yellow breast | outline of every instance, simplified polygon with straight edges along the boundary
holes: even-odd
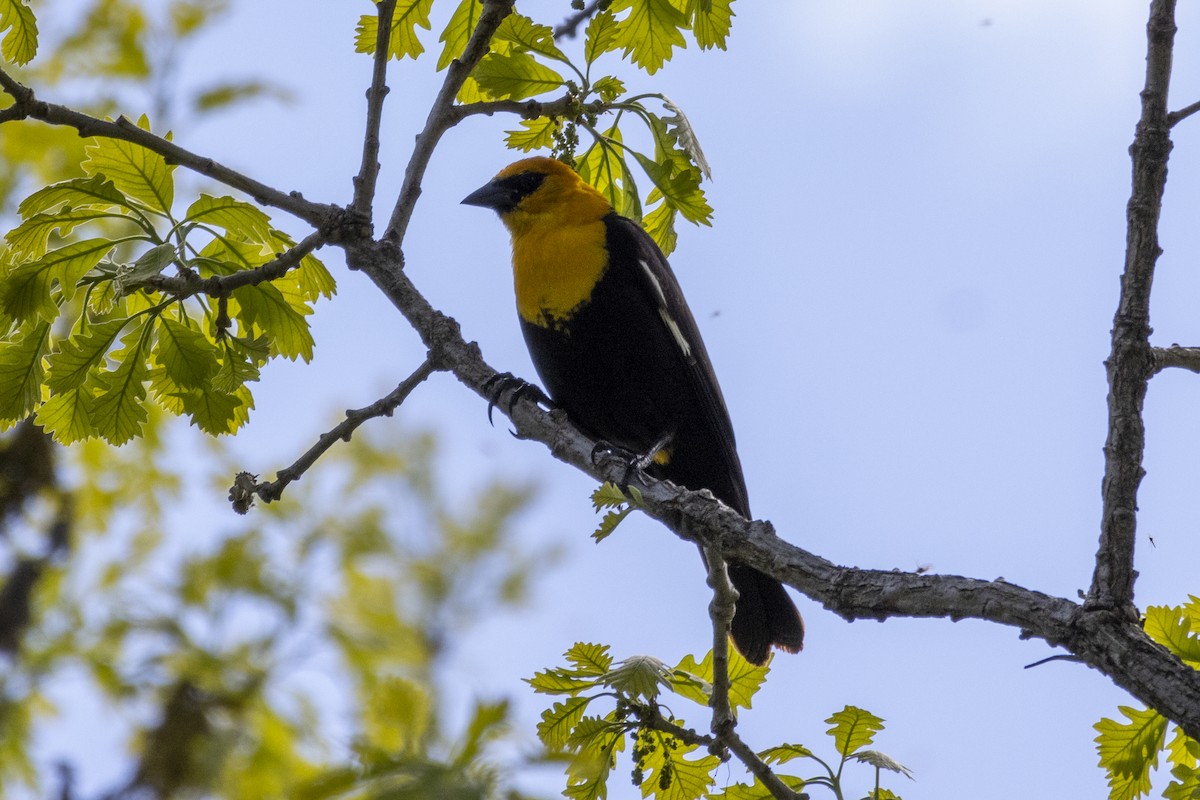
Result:
[[[602,219],[590,223],[561,226],[537,225],[513,234],[513,257],[515,292],[518,311],[523,320],[542,327],[559,327],[590,299],[593,289],[605,272],[608,258],[605,246],[605,227]]]

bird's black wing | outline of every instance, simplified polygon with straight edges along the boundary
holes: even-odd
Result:
[[[669,343],[665,369],[683,377],[684,396],[676,402],[679,427],[669,463],[659,470],[661,476],[692,489],[706,488],[745,516],[749,516],[749,504],[731,420],[718,381],[695,320],[686,302],[680,286],[664,254],[650,236],[634,222],[614,213],[605,218],[610,269],[623,271],[622,279],[633,284],[643,301],[656,309],[651,321],[666,331]]]

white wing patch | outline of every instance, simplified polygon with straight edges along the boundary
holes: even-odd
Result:
[[[647,262],[639,259],[638,263],[644,272],[655,292],[657,297],[659,314],[681,350],[686,359],[691,360],[692,356],[692,349],[690,344],[684,336],[678,324],[671,316],[668,310],[664,291],[657,277]]]

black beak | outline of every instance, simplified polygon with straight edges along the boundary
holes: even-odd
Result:
[[[477,189],[462,200],[461,204],[490,208],[499,211],[510,209],[516,204],[512,187],[493,181]]]

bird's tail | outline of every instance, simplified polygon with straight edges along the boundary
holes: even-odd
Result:
[[[751,663],[761,666],[766,660],[772,646],[794,653],[802,649],[804,634],[803,621],[793,602],[780,582],[750,567],[741,564],[728,563],[728,572],[732,583],[740,594],[731,626],[731,634],[735,647]]]

